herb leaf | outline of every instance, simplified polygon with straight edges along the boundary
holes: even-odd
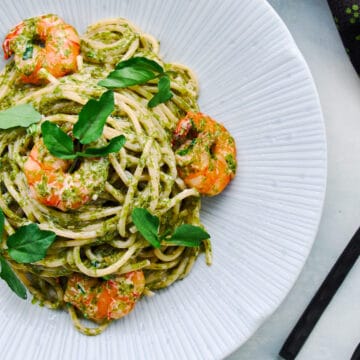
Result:
[[[28,104],[21,104],[0,112],[0,129],[6,129],[19,126],[22,127],[27,127],[34,123],[39,122],[41,118],[41,114],[34,109],[32,105]]]
[[[124,88],[129,86],[145,84],[147,82],[157,77],[157,74],[163,74],[164,72],[163,68],[156,62],[152,60],[148,59],[144,57],[134,57],[127,60],[122,61],[116,65],[116,70],[111,72],[106,79],[101,80],[98,84],[105,87],[112,89],[120,88]]]
[[[144,84],[150,80],[155,78],[157,76],[153,72],[143,69],[129,67],[125,67],[118,70],[115,70],[110,73],[106,79],[100,81],[99,85],[112,89],[129,87],[130,86]]]
[[[152,108],[171,99],[173,95],[170,89],[170,83],[171,85],[170,79],[168,75],[163,75],[160,79],[158,83],[158,91],[152,98],[149,102],[148,105],[151,109]]]
[[[184,224],[177,227],[171,237],[168,238],[169,230],[164,230],[166,231],[161,235],[158,234],[160,221],[158,217],[153,215],[145,208],[134,208],[132,212],[132,218],[133,222],[139,231],[150,244],[156,248],[161,247],[161,241],[164,240],[165,242],[177,245],[189,247],[195,247],[200,246],[202,240],[210,239],[210,235],[204,230],[200,226],[196,226],[188,224]]]
[[[45,121],[41,126],[43,138],[45,144],[51,154],[58,158],[71,160],[80,157],[99,157],[107,155],[110,153],[117,152],[120,150],[125,143],[126,139],[124,135],[121,135],[111,139],[107,145],[103,147],[95,148],[88,148],[83,152],[75,152],[73,140],[55,124],[49,121]]]
[[[132,212],[132,220],[136,227],[143,236],[150,244],[156,248],[160,248],[161,244],[158,236],[159,222],[158,217],[151,214],[147,209],[141,208],[134,208]]]
[[[171,99],[173,95],[170,89],[170,82],[169,73],[164,71],[163,67],[156,62],[145,57],[133,57],[133,58],[123,61],[117,64],[116,69],[109,74],[106,79],[101,80],[98,84],[110,89],[123,88],[135,85],[139,85],[147,83],[148,81],[159,77],[158,87],[158,91],[148,103],[148,107],[152,108]]]
[[[79,114],[78,122],[74,125],[73,132],[74,136],[83,144],[88,144],[98,139],[102,135],[104,126],[108,116],[113,112],[114,108],[114,95],[113,91],[109,90],[102,94],[99,100],[91,99],[84,105]]]
[[[188,224],[183,224],[178,227],[173,234],[169,239],[165,239],[166,242],[178,245],[190,247],[195,247],[200,246],[202,240],[210,239],[210,235],[204,230],[201,227]]]
[[[2,256],[0,256],[0,278],[2,278],[8,285],[20,298],[25,299],[27,298],[27,295],[26,290],[24,286],[17,277],[13,271],[10,266]]]
[[[49,121],[45,121],[41,126],[41,129],[44,143],[51,154],[56,157],[64,159],[72,159],[76,158],[76,154],[74,154],[74,146],[72,138],[68,135],[61,129],[55,124]]]
[[[155,61],[149,59],[145,57],[134,57],[127,60],[122,61],[116,65],[116,69],[118,70],[126,67],[130,67],[140,69],[146,70],[159,73],[163,73],[163,68]]]
[[[13,234],[9,236],[7,240],[8,250],[10,257],[19,263],[31,263],[43,259],[46,255],[47,250],[56,238],[56,234],[51,231],[41,230],[36,223],[32,223],[21,227]]]
[[[126,141],[126,139],[124,135],[120,135],[111,139],[107,145],[103,147],[95,148],[88,148],[83,152],[77,152],[76,155],[84,157],[96,157],[103,156],[107,155],[111,153],[117,152],[122,148]]]

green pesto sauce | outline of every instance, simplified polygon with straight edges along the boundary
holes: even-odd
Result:
[[[122,38],[121,34],[108,31],[104,31],[98,33],[93,36],[93,40],[101,41],[102,42],[106,44],[111,44],[121,39]]]
[[[134,40],[140,36],[136,33],[126,25],[124,25],[124,29],[121,34],[113,32],[107,31],[96,33],[91,36],[91,40],[100,41],[108,45],[105,49],[101,48],[94,48],[89,45],[85,40],[81,39],[81,48],[84,59],[92,63],[109,63],[116,64],[126,52]]]
[[[78,85],[77,93],[86,100],[92,97],[97,97],[105,90],[97,85],[98,79],[105,77],[112,68],[112,65],[102,63],[109,57],[120,58],[127,50],[129,45],[138,35],[126,30],[121,36],[121,42],[109,52],[100,49],[95,51],[82,40],[81,49],[85,60],[83,69],[79,72],[59,79],[60,85],[55,87],[50,94],[42,95],[40,101],[30,96],[27,101],[33,103],[34,107],[44,115],[59,114],[78,114],[83,105],[64,99],[63,85]],[[183,95],[188,93],[186,80],[183,75],[173,71],[171,77],[175,78],[180,87],[173,103],[169,104],[171,111],[177,114],[179,118],[184,115],[184,110],[197,110],[196,98]],[[42,88],[12,82],[6,97],[0,100],[0,109],[6,109],[16,104],[18,100]],[[108,166],[95,169],[91,169],[86,172],[80,169],[77,174],[85,187],[99,178],[107,178]],[[62,225],[77,228],[83,226],[75,211],[71,216],[71,220],[58,220]],[[102,221],[104,231],[109,235],[104,239],[99,239],[100,242],[113,239],[117,231],[112,231],[114,224],[109,221]],[[155,195],[150,193],[147,197],[140,197],[134,201],[138,207],[149,207]],[[78,189],[69,189],[62,192],[63,200],[75,201],[79,195]],[[118,34],[113,34],[109,32],[94,37],[106,43],[111,43],[118,38]],[[38,186],[37,192],[42,196],[48,196],[49,192],[46,178]],[[163,226],[173,228],[178,225],[170,212],[168,217],[164,217]],[[135,55],[156,59],[156,55],[149,50],[139,49]],[[164,125],[169,140],[172,136],[171,125]],[[103,191],[103,184],[94,187],[94,193],[98,194]],[[158,137],[160,132],[150,128],[152,137]],[[134,134],[131,124],[124,132]],[[140,159],[139,165],[144,167],[146,159]],[[97,219],[97,213],[90,217],[89,222]],[[160,199],[161,202],[168,202],[168,199]],[[164,64],[166,70],[172,66]],[[161,123],[161,117],[155,116]],[[3,81],[7,81],[5,75]]]
[[[235,173],[236,172],[236,168],[237,166],[236,161],[233,156],[234,155],[229,154],[227,155],[226,155],[225,159],[228,166],[228,168],[231,172]]]

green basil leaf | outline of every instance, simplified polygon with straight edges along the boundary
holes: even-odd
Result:
[[[152,108],[171,99],[173,96],[170,85],[171,85],[170,79],[167,75],[163,75],[160,79],[158,83],[158,91],[152,98],[148,103],[148,107]]]
[[[54,232],[40,229],[37,224],[31,222],[31,224],[20,227],[15,233],[9,236],[7,240],[8,250],[10,257],[19,263],[30,263],[38,261],[44,258],[46,255],[47,250],[56,238],[56,234]]]
[[[41,114],[34,109],[32,105],[28,104],[21,104],[0,112],[0,129],[6,129],[16,127],[18,126],[23,127],[27,127],[34,123],[39,122],[41,118]]]
[[[107,88],[114,89],[119,88],[123,88],[135,85],[139,85],[144,84],[150,80],[156,78],[156,74],[151,71],[145,69],[129,67],[125,67],[118,70],[115,70],[110,73],[106,79],[100,81],[98,84]]]
[[[74,153],[74,146],[72,138],[68,135],[61,129],[55,124],[49,121],[45,121],[41,126],[41,129],[44,143],[51,154],[56,157],[64,159],[73,159],[77,157]]]
[[[126,141],[126,139],[124,135],[120,135],[111,139],[107,145],[103,147],[97,148],[88,148],[83,152],[79,152],[75,153],[79,156],[86,157],[98,157],[107,155],[111,153],[116,153],[122,148]]]
[[[8,285],[20,298],[25,299],[27,298],[27,295],[26,290],[24,286],[17,277],[16,275],[10,266],[2,256],[0,256],[0,278],[2,278]]]
[[[170,79],[167,73],[165,73],[163,68],[155,61],[142,57],[133,57],[133,58],[117,63],[116,70],[111,72],[106,79],[101,80],[98,84],[110,89],[123,88],[135,85],[139,85],[147,83],[148,81],[156,78],[160,75],[161,76],[158,84],[158,91],[148,103],[149,108],[154,107],[171,99],[174,96],[170,90]]]
[[[143,208],[134,208],[132,212],[132,218],[133,222],[138,230],[142,235],[150,244],[156,248],[158,248],[161,246],[160,241],[158,235],[159,223],[159,219],[155,216],[150,213],[147,209]]]
[[[79,114],[79,118],[77,122],[74,126],[73,131],[74,136],[83,144],[88,144],[98,139],[102,135],[104,126],[106,122],[108,116],[113,112],[114,108],[114,92],[109,90],[102,94],[99,100],[91,99],[84,105]]]
[[[157,73],[163,73],[163,69],[161,65],[159,65],[156,61],[148,59],[149,58],[143,57],[134,57],[127,60],[122,61],[116,65],[116,69],[118,70],[124,68],[129,67],[146,70]]]
[[[202,240],[210,239],[210,235],[204,230],[201,227],[188,224],[183,224],[177,228],[173,234],[169,239],[165,239],[166,242],[178,245],[190,247],[195,247],[200,246]]]

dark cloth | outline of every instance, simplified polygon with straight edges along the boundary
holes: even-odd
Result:
[[[331,10],[336,24],[343,42],[345,48],[358,74],[360,75],[360,0],[328,0],[329,5]]]

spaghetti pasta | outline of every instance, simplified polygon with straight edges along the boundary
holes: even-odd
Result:
[[[63,127],[72,128],[82,107],[90,98],[99,98],[105,89],[97,83],[109,74],[119,62],[137,56],[144,56],[157,62],[169,73],[172,99],[151,109],[146,105],[157,90],[157,82],[152,80],[144,84],[114,90],[115,110],[107,119],[102,136],[104,142],[122,134],[126,135],[126,142],[121,151],[108,155],[107,170],[102,189],[88,202],[77,208],[66,212],[42,203],[32,196],[24,170],[24,166],[34,145],[41,139],[40,123],[26,129],[18,128],[0,131],[1,181],[0,206],[5,216],[5,234],[10,237],[20,226],[34,221],[41,229],[56,233],[56,239],[49,249],[44,259],[28,264],[21,264],[6,257],[21,280],[40,303],[50,308],[67,308],[76,328],[83,333],[90,335],[98,334],[105,329],[109,321],[105,320],[96,328],[88,328],[81,324],[79,317],[82,311],[72,305],[66,306],[64,295],[68,278],[75,273],[80,273],[92,278],[108,278],[142,270],[145,277],[145,288],[143,294],[152,295],[154,291],[168,286],[189,273],[200,252],[205,251],[207,264],[211,264],[211,249],[209,240],[204,240],[199,247],[187,247],[168,244],[154,250],[138,231],[131,220],[131,211],[136,207],[146,208],[160,219],[160,229],[173,229],[182,224],[200,225],[200,196],[196,189],[188,188],[178,174],[175,156],[171,143],[171,135],[179,119],[190,111],[197,112],[198,82],[193,72],[183,65],[163,62],[159,55],[159,43],[153,36],[143,33],[127,20],[119,18],[100,21],[90,26],[81,38],[81,51],[77,61],[77,72],[58,78],[45,72],[47,83],[40,86],[26,85],[21,82],[15,62],[11,60],[0,74],[0,111],[19,104],[31,103],[43,116],[42,122],[49,121]],[[6,255],[6,242],[2,241],[1,247]],[[99,176],[94,172],[88,176]]]

